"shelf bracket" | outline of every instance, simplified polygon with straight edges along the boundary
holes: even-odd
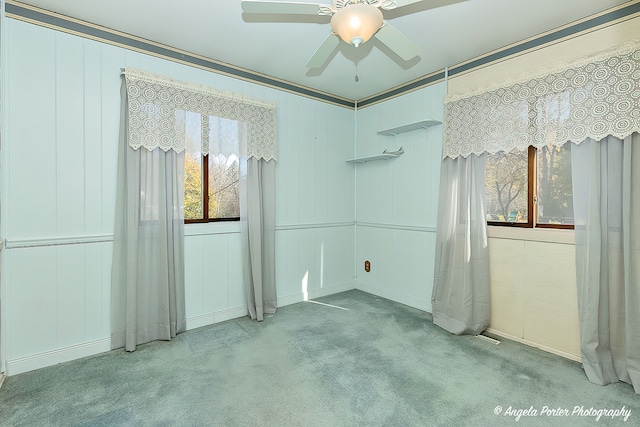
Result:
[[[387,154],[392,155],[399,156],[403,154],[404,154],[404,152],[403,147],[399,147],[401,148],[396,151],[391,152],[385,149],[382,154]]]

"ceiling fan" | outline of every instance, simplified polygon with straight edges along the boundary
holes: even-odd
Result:
[[[322,66],[337,47],[341,40],[356,47],[368,41],[371,37],[375,37],[405,61],[411,60],[418,55],[420,50],[418,46],[401,32],[384,20],[382,10],[389,10],[417,3],[425,3],[429,9],[463,1],[465,0],[332,0],[332,4],[321,4],[294,2],[243,0],[241,3],[243,11],[247,13],[260,14],[318,15],[331,17],[331,23],[332,31],[307,63],[307,68],[318,68]]]

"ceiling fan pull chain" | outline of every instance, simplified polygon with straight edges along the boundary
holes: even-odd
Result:
[[[359,81],[358,72],[358,65],[359,59],[360,58],[356,57],[356,61],[355,66],[356,70],[355,77],[355,82],[357,82]]]

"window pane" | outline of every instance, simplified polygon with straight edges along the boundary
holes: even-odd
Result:
[[[239,158],[235,155],[224,156],[222,153],[217,155],[209,154],[209,219],[236,218],[240,217],[239,198]]]
[[[566,143],[561,147],[547,146],[537,151],[537,223],[544,224],[574,224],[573,215],[571,168],[571,143]]]
[[[203,193],[201,139],[201,115],[196,113],[186,112],[186,138],[185,161],[184,194],[184,219],[203,219]]]
[[[522,151],[514,150],[508,153],[500,152],[496,154],[488,154],[485,179],[486,189],[486,212],[488,221],[528,223],[528,154],[526,150]]]
[[[215,116],[209,116],[208,124],[209,128],[209,146],[208,167],[209,178],[208,185],[208,213],[210,219],[240,218],[239,199],[239,130],[238,121]]]

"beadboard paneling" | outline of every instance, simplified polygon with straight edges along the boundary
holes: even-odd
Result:
[[[431,313],[431,295],[433,284],[433,270],[435,255],[435,232],[430,231],[363,226],[358,225],[356,229],[357,249],[356,258],[357,288]],[[371,265],[370,272],[364,271],[364,263],[368,260]]]
[[[526,258],[524,282],[525,315],[524,320],[525,339],[576,356],[580,356],[580,340],[578,315],[577,281],[575,263],[575,246],[571,245],[532,241],[526,243]]]
[[[10,375],[108,349],[110,330],[110,282],[112,245],[110,239],[96,237],[113,235],[120,108],[121,67],[134,67],[273,102],[277,105],[279,156],[276,174],[276,223],[293,226],[276,232],[278,297],[285,303],[302,300],[300,272],[308,272],[308,291],[315,294],[353,287],[355,194],[353,166],[343,161],[353,155],[354,111],[287,93],[19,21],[6,18],[6,49],[4,53],[3,130],[2,230],[8,246],[3,252],[3,294],[2,319],[7,369]],[[186,297],[188,324],[192,328],[246,314],[238,224],[214,224],[185,226]]]
[[[276,258],[276,270],[278,289],[278,298],[279,304],[301,301],[321,295],[333,293],[332,288],[336,287],[336,291],[353,288],[354,274],[354,251],[353,246],[354,234],[352,225],[331,227],[279,230],[276,235],[276,253],[287,255]]]
[[[402,147],[406,153],[395,159],[370,162],[356,165],[356,220],[357,224],[356,247],[356,274],[359,288],[430,312],[435,251],[435,234],[442,140],[442,126],[438,125],[427,129],[420,129],[393,136],[378,135],[379,131],[428,119],[442,120],[443,112],[442,99],[446,89],[444,84],[439,84],[368,107],[357,113],[357,132],[356,157],[380,154],[385,150],[394,151]],[[363,267],[365,259],[371,261],[371,273],[366,273]]]
[[[525,270],[525,242],[521,240],[501,239],[490,239],[489,246],[491,306],[491,328],[519,338],[524,338],[525,294],[523,290]]]
[[[110,276],[104,275],[104,264],[111,259],[112,244],[107,242],[88,245],[68,245],[9,249],[5,251],[5,281],[7,301],[4,306],[7,336],[6,341],[7,361],[92,341],[110,336],[109,317],[103,315],[109,310],[109,301],[104,301],[105,295],[110,295]]]
[[[491,323],[489,327],[491,332],[577,360],[580,360],[580,352],[575,261],[575,247],[573,243],[565,243],[572,240],[572,230],[558,230],[555,236],[546,230],[499,230],[499,237],[489,237],[489,246],[491,285]],[[556,236],[557,242],[547,241]],[[496,234],[494,230],[490,230],[491,234]],[[539,235],[541,240],[534,240]]]

